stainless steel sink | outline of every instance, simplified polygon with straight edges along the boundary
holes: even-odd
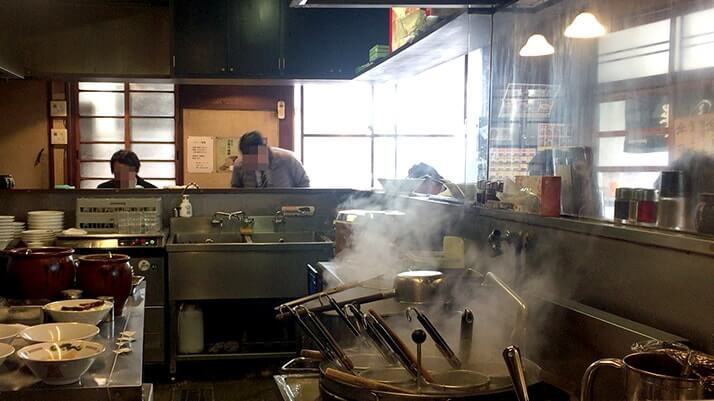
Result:
[[[173,237],[173,243],[180,244],[200,244],[223,243],[242,243],[246,242],[244,237],[242,235],[233,233],[176,233]]]
[[[261,243],[300,243],[323,242],[329,242],[330,240],[326,238],[323,234],[314,232],[262,232],[260,233],[254,233],[250,236],[246,238],[246,242]]]
[[[211,224],[211,218],[172,218],[170,239],[166,246],[169,262],[169,300],[284,298],[297,298],[308,293],[308,263],[313,265],[320,261],[331,260],[334,255],[334,242],[314,229],[296,231],[273,232],[268,225],[260,226],[252,235],[240,236],[239,227],[227,224],[222,226]]]

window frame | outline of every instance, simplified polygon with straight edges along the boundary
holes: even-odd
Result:
[[[460,138],[463,142],[464,159],[463,170],[464,181],[467,178],[466,169],[468,161],[466,159],[466,150],[468,146],[469,128],[467,123],[468,103],[468,53],[462,57],[464,80],[461,91],[464,105],[462,112],[463,134],[420,134],[400,133],[396,118],[391,129],[393,133],[376,133],[374,128],[375,118],[374,109],[370,114],[369,134],[310,134],[305,132],[305,84],[299,84],[299,122],[300,160],[304,165],[305,143],[305,138],[357,138],[370,139],[370,187],[375,188],[378,179],[375,175],[375,139],[386,138],[394,140],[394,161],[393,170],[396,177],[399,164],[399,138]],[[373,108],[375,103],[375,83],[369,83],[371,95],[370,100],[370,107]],[[399,89],[399,81],[390,81],[386,84],[394,85],[396,93]],[[453,62],[454,58],[444,63]],[[384,81],[378,84],[385,84]]]
[[[172,83],[174,91],[162,90],[140,90],[130,88],[130,84],[138,82],[126,80],[114,80],[106,82],[121,82],[124,90],[103,90],[79,89],[79,82],[94,82],[87,80],[77,80],[70,83],[70,93],[71,133],[68,145],[69,147],[70,184],[80,189],[82,180],[106,180],[105,178],[95,177],[81,177],[81,162],[107,162],[107,160],[95,159],[81,159],[80,146],[86,144],[119,144],[123,142],[107,141],[81,141],[80,120],[84,118],[113,118],[122,119],[124,123],[123,149],[131,149],[132,143],[143,144],[173,144],[175,149],[173,159],[141,159],[142,162],[174,163],[174,177],[177,186],[183,184],[183,136],[180,128],[179,85]],[[79,109],[79,92],[101,92],[124,93],[123,116],[81,116]],[[173,117],[159,116],[135,116],[131,114],[130,93],[172,93],[174,97]],[[174,138],[172,142],[160,141],[131,141],[131,119],[152,119],[172,119],[174,128]],[[148,181],[157,180],[166,180],[166,178],[141,176]]]

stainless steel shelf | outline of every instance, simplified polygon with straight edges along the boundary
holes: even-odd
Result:
[[[203,354],[180,354],[176,356],[176,361],[200,361],[223,360],[239,360],[262,359],[273,359],[290,358],[296,356],[296,352],[268,352],[262,353],[259,352],[255,353],[233,353],[211,354],[201,353]]]

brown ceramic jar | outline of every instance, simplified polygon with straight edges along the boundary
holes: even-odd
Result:
[[[97,254],[80,256],[77,268],[77,281],[78,287],[84,291],[88,297],[111,296],[114,298],[114,315],[121,315],[123,310],[124,305],[130,294],[132,285],[132,268],[129,262],[130,257],[122,254],[108,254]]]
[[[75,276],[75,266],[72,256],[75,251],[71,248],[49,247],[41,248],[17,248],[5,252],[9,255],[8,272],[9,284],[7,288],[13,297],[29,299],[50,299],[59,298],[62,291],[73,287]]]

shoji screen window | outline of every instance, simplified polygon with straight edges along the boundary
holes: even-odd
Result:
[[[79,183],[81,188],[96,188],[98,184],[112,178],[109,161],[114,152],[123,149],[129,149],[136,152],[141,161],[140,176],[158,187],[176,184],[177,172],[175,122],[175,97],[173,84],[155,83],[82,82],[78,83],[79,122],[79,147],[78,151],[79,169]]]

